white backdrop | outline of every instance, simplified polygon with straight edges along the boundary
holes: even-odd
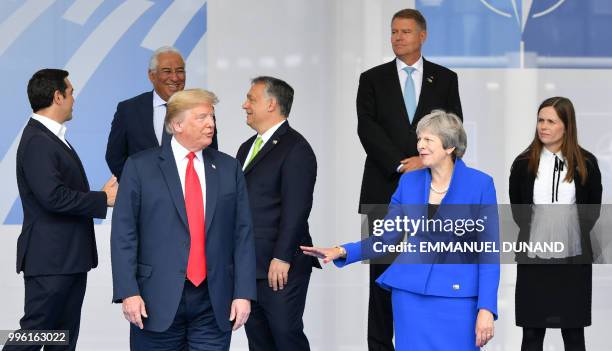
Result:
[[[202,85],[218,94],[221,101],[217,108],[220,149],[233,156],[239,145],[254,133],[245,125],[245,115],[241,107],[249,87],[249,79],[264,74],[282,78],[294,87],[296,94],[289,122],[308,139],[316,153],[319,166],[313,209],[310,219],[312,235],[316,245],[333,245],[359,239],[360,217],[356,214],[364,157],[364,153],[356,134],[355,96],[360,72],[391,59],[392,52],[389,43],[389,19],[396,10],[414,5],[413,1],[325,0],[230,0],[209,0],[207,6],[207,29],[201,49],[207,59],[206,66],[198,61],[188,61],[188,86]],[[547,96],[562,95],[572,98],[578,112],[579,137],[583,146],[597,155],[603,176],[605,202],[610,202],[612,181],[612,100],[609,95],[612,71],[607,69],[494,69],[458,68],[460,91],[469,141],[465,159],[468,164],[494,176],[500,203],[508,203],[507,180],[512,160],[532,139],[537,105]],[[356,264],[341,270],[331,266],[313,272],[304,319],[306,332],[313,350],[365,350],[365,334],[367,317],[368,269],[366,265]],[[80,350],[128,350],[128,325],[123,319],[119,306],[110,304],[112,289],[110,270],[109,237],[110,227],[106,224],[96,226],[101,266],[90,273],[79,342]],[[15,248],[20,225],[0,226],[0,329],[16,328],[23,309],[23,280],[14,272]],[[606,334],[611,320],[612,267],[601,265],[594,267],[593,304],[593,325],[586,330],[588,350],[609,350]],[[514,324],[514,294],[515,266],[504,266],[500,285],[499,320],[496,324],[496,337],[486,350],[515,350],[519,348],[521,332]],[[559,331],[550,331],[546,350],[562,350],[562,343]],[[232,350],[247,350],[245,332],[239,331],[233,335]],[[105,167],[102,153],[97,161]],[[202,80],[192,78],[199,72]],[[118,101],[110,101],[111,110]],[[143,71],[143,85],[147,85]]]

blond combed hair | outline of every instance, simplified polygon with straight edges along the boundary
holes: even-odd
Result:
[[[202,104],[206,104],[213,106],[219,102],[218,98],[213,92],[202,89],[188,89],[174,93],[168,101],[167,104],[166,114],[164,124],[166,131],[170,134],[174,133],[172,126],[173,122],[182,120],[184,117],[183,113]]]

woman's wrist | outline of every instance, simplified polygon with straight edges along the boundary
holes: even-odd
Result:
[[[346,258],[347,254],[346,249],[344,247],[340,246],[336,246],[334,247],[339,253],[339,258]]]

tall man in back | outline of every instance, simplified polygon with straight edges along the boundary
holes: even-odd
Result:
[[[81,309],[86,288],[87,272],[98,265],[93,218],[106,218],[107,206],[113,206],[117,190],[117,182],[113,176],[100,191],[91,191],[83,166],[73,146],[65,138],[66,128],[64,123],[72,119],[73,97],[73,88],[69,80],[67,71],[56,69],[43,69],[34,74],[28,84],[27,91],[33,114],[23,131],[17,152],[17,181],[24,214],[24,221],[17,245],[17,273],[24,271],[25,295],[24,317],[20,321],[21,330],[68,330],[69,345],[61,349],[75,350],[79,332]],[[3,350],[40,350],[41,346],[5,346]]]
[[[375,67],[361,74],[357,96],[358,134],[367,156],[365,163],[361,189],[359,212],[368,216],[369,232],[372,233],[372,221],[385,215],[379,205],[388,204],[402,174],[422,167],[417,151],[416,126],[421,118],[435,109],[442,109],[462,116],[457,75],[449,69],[425,60],[420,53],[427,36],[426,20],[417,9],[404,9],[394,14],[391,21],[391,43],[396,58],[390,62]],[[392,350],[393,325],[390,293],[376,285],[375,280],[387,267],[392,257],[387,257],[378,262],[374,261],[370,266],[370,294],[368,314],[368,350]]]
[[[316,158],[312,149],[304,137],[288,125],[287,119],[291,109],[294,92],[292,87],[282,80],[266,76],[254,78],[243,107],[247,114],[247,124],[258,133],[241,145],[236,158],[242,163],[247,185],[254,226],[256,254],[257,302],[253,303],[251,315],[245,326],[250,350],[258,351],[289,350],[309,350],[309,342],[303,331],[303,315],[310,276],[313,267],[321,268],[318,260],[302,253],[298,246],[313,242],[309,233],[308,218],[311,210],[317,169]]]
[[[165,46],[156,50],[150,58],[148,72],[148,77],[153,86],[152,90],[118,103],[112,123],[106,150],[106,161],[111,172],[120,180],[123,167],[128,157],[140,151],[159,146],[170,140],[172,136],[164,130],[164,119],[166,112],[167,101],[176,91],[181,91],[185,88],[186,70],[184,61],[179,51],[171,46]],[[217,137],[215,128],[215,134],[209,147],[217,149]]]

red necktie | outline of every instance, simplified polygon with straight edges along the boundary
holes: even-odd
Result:
[[[204,212],[202,188],[197,174],[194,167],[193,161],[195,154],[191,151],[187,156],[189,160],[186,171],[185,180],[185,202],[191,241],[187,270],[187,277],[195,286],[199,286],[203,282],[206,276],[205,239],[205,216]]]

